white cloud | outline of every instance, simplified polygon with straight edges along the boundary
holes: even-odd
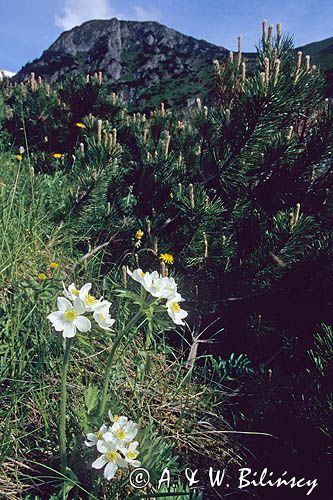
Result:
[[[108,0],[66,0],[65,6],[61,15],[55,15],[55,22],[56,26],[64,30],[68,30],[83,23],[83,22],[94,19],[109,19],[113,17],[123,17],[110,6]]]
[[[157,9],[153,7],[144,7],[137,5],[136,5],[132,7],[135,15],[135,19],[139,21],[160,21],[162,17],[162,16],[161,12]]]
[[[68,30],[81,24],[86,21],[96,19],[109,19],[116,17],[119,19],[129,19],[141,21],[148,21],[152,20],[156,21],[160,21],[162,17],[161,11],[154,7],[144,7],[140,5],[134,5],[130,7],[130,11],[125,15],[112,8],[109,0],[65,0],[65,4],[61,14],[55,16],[55,25],[63,30]]]

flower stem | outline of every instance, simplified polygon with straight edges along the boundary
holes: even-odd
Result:
[[[101,397],[98,409],[98,416],[101,417],[105,412],[106,404],[112,366],[114,356],[117,349],[122,339],[126,334],[139,320],[145,313],[140,309],[132,318],[127,324],[125,328],[120,332],[114,341],[113,345],[108,357],[105,374]]]
[[[62,367],[61,376],[61,386],[60,409],[60,424],[59,429],[60,447],[61,472],[66,475],[67,462],[66,445],[66,410],[67,388],[66,383],[70,352],[72,342],[72,338],[68,338],[70,339],[66,339],[66,344]]]

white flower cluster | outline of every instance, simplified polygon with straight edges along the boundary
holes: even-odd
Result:
[[[85,442],[86,446],[91,447],[95,446],[101,454],[92,464],[92,467],[96,469],[102,469],[105,465],[104,476],[107,480],[111,480],[114,476],[119,467],[124,468],[129,466],[138,467],[142,464],[136,459],[139,453],[137,448],[139,444],[137,441],[133,441],[137,433],[137,424],[130,420],[125,416],[113,416],[109,410],[109,417],[112,423],[111,427],[104,424],[97,433],[87,433],[87,439]]]
[[[173,322],[178,325],[184,325],[183,319],[189,314],[185,310],[181,309],[180,302],[185,301],[177,291],[177,285],[174,279],[169,277],[161,277],[156,270],[152,273],[144,272],[139,268],[131,272],[128,268],[127,272],[132,278],[134,280],[140,283],[146,291],[150,293],[154,297],[160,299],[166,299],[166,305],[167,311]]]
[[[112,303],[102,298],[97,299],[90,293],[91,287],[91,283],[85,284],[81,289],[77,289],[73,283],[66,290],[65,285],[63,293],[65,297],[58,297],[57,301],[58,311],[50,313],[47,317],[51,322],[56,331],[63,331],[63,338],[70,338],[75,336],[77,331],[86,332],[91,329],[91,321],[83,314],[88,313],[92,314],[99,327],[105,330],[110,330],[116,320],[111,318],[109,310]]]

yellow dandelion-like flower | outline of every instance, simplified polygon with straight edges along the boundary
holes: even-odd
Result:
[[[19,161],[22,161],[22,155],[16,155],[16,159]]]
[[[76,125],[75,126],[79,128],[83,128],[82,129],[86,128],[85,124],[78,122],[74,124]]]
[[[37,274],[39,275],[37,276],[39,280],[43,281],[47,279],[47,277],[45,273],[39,273],[41,274]]]
[[[136,239],[141,240],[144,235],[144,232],[140,229],[136,231],[135,235]]]
[[[50,263],[50,268],[52,269],[56,269],[60,266],[59,265],[58,263],[53,261],[53,262]]]
[[[174,258],[171,254],[165,253],[161,254],[160,255],[160,259],[167,264],[172,265],[174,264]]]
[[[54,153],[53,156],[53,158],[59,159],[62,158],[62,154],[60,153]]]

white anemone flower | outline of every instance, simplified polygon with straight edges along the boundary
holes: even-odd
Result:
[[[121,448],[121,452],[122,452],[128,464],[134,467],[139,467],[141,464],[140,460],[136,460],[136,459],[139,454],[139,450],[137,450],[137,446],[140,444],[136,441],[130,443],[128,447]]]
[[[116,423],[116,422],[120,424],[121,425],[125,425],[128,421],[128,417],[125,416],[113,415],[110,409],[108,412],[108,416],[110,420],[112,423]]]
[[[115,323],[115,319],[112,319],[109,310],[111,303],[107,301],[105,301],[105,303],[101,306],[96,309],[93,314],[95,320],[98,324],[100,328],[110,331],[114,323]]]
[[[164,293],[163,298],[168,299],[172,297],[177,294],[177,285],[173,277],[164,277],[160,279]]]
[[[102,441],[104,439],[104,435],[108,430],[109,429],[107,425],[103,424],[97,433],[89,433],[86,435],[87,439],[84,444],[88,447],[92,447],[97,445],[98,441]]]
[[[74,283],[70,284],[67,290],[64,283],[63,284],[63,293],[66,298],[73,301],[77,298],[79,297],[79,289],[77,289]]]
[[[143,272],[140,268],[137,269],[132,272],[127,268],[127,272],[133,279],[141,284],[153,297],[163,299],[169,299],[177,293],[177,285],[174,279],[169,277],[161,277],[157,271],[151,273],[147,272]]]
[[[91,289],[92,285],[91,283],[86,283],[88,284],[83,285],[79,291],[79,297],[84,303],[87,312],[92,312],[96,310],[98,308],[107,304],[108,302],[102,298],[98,299],[94,296],[89,293]]]
[[[167,302],[166,303],[167,311],[170,317],[175,324],[180,325],[184,325],[186,324],[182,321],[188,314],[185,310],[181,309],[181,307],[179,303],[184,301],[186,299],[183,299],[179,293],[176,293],[173,297],[169,298]]]
[[[177,285],[173,278],[165,277],[159,277],[152,280],[152,284],[149,289],[149,291],[153,296],[157,298],[168,299],[175,295],[177,292]]]
[[[123,458],[121,456],[118,450],[117,441],[111,433],[105,433],[103,442],[102,440],[97,442],[97,450],[103,454],[92,463],[92,467],[96,469],[100,469],[105,466],[104,472],[104,476],[107,480],[111,480],[114,476],[116,472],[119,467],[127,467],[128,465],[127,461]]]
[[[139,268],[133,271],[133,272],[128,269],[127,267],[127,271],[128,275],[132,277],[132,279],[138,282],[143,286],[146,291],[150,292],[150,289],[152,285],[153,280],[159,278],[159,275],[157,271],[155,271],[152,273],[147,272],[143,272],[141,268]]]
[[[136,435],[138,431],[137,424],[132,421],[119,420],[118,422],[114,422],[110,430],[110,434],[115,437],[119,446],[123,446],[124,444],[132,442]],[[108,436],[109,432],[105,435]]]
[[[57,304],[59,310],[48,315],[47,317],[51,322],[56,331],[63,331],[63,338],[70,338],[75,336],[78,329],[81,332],[88,332],[91,328],[91,324],[88,318],[81,315],[85,312],[85,307],[83,303],[80,299],[76,298],[73,305],[70,301],[63,297],[58,297]]]

